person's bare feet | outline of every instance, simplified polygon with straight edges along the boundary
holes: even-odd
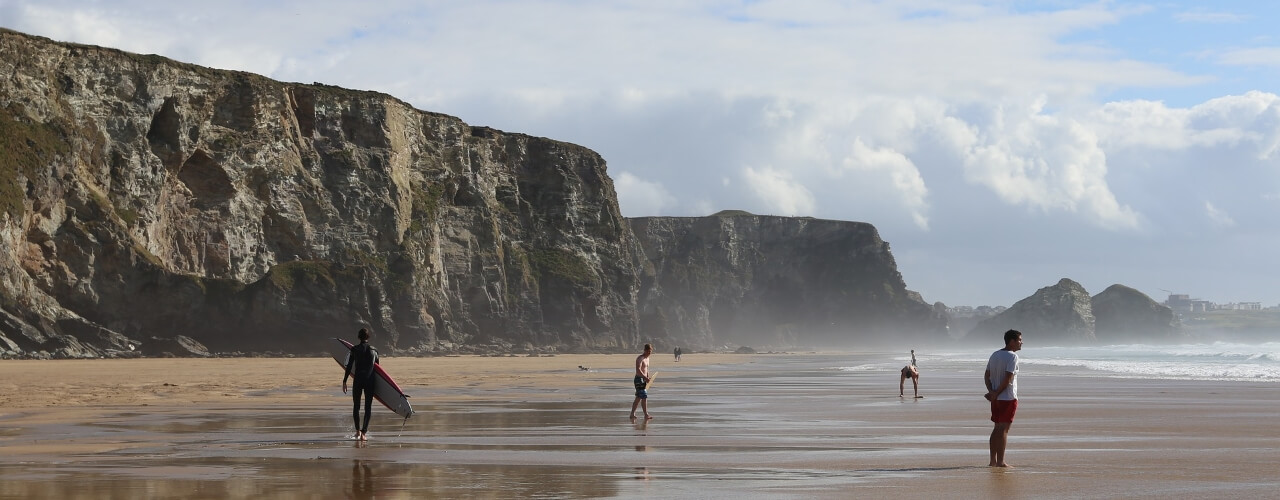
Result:
[[[359,433],[358,439],[361,441],[366,441],[368,440],[368,436],[364,433]]]
[[[993,464],[988,465],[991,467],[1008,468],[1013,468],[1013,466],[1006,463],[997,464]]]
[[[646,420],[653,419],[653,416],[646,414],[645,417]]]
[[[637,416],[633,414],[632,413],[629,417],[629,419],[633,421],[637,419]]]

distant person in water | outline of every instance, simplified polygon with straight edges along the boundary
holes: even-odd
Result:
[[[642,407],[645,419],[651,419],[652,417],[649,413],[647,407],[647,401],[648,395],[646,389],[649,379],[649,359],[652,353],[653,349],[651,344],[645,344],[642,354],[637,357],[635,363],[635,375],[633,380],[633,384],[635,388],[635,397],[630,414],[630,419],[636,419],[635,413],[638,406]]]
[[[916,365],[916,358],[913,350],[911,350],[911,362],[901,370],[900,383],[900,397],[904,397],[904,389],[905,381],[909,378],[913,381],[913,387],[914,397],[919,398],[918,390],[919,376],[919,371]]]
[[[991,404],[991,420],[994,426],[989,442],[990,452],[990,467],[1011,467],[1005,460],[1005,454],[1008,434],[1018,406],[1017,384],[1016,377],[1019,366],[1019,356],[1015,353],[1022,348],[1022,333],[1011,329],[1004,333],[1005,347],[993,353],[990,358],[984,376],[987,392],[984,396]]]
[[[680,347],[675,347],[674,352],[674,361],[678,362],[680,359],[682,352]]]
[[[345,370],[342,385],[343,392],[347,394],[347,378],[351,376],[352,382],[353,409],[352,413],[356,431],[354,438],[363,441],[368,439],[367,435],[374,393],[374,366],[378,364],[378,353],[368,342],[371,336],[367,329],[363,328],[357,333],[360,343],[352,348]],[[360,404],[362,394],[364,398],[364,416],[362,421],[360,415]]]

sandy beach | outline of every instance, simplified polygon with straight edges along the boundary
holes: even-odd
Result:
[[[1121,498],[1176,498],[1269,497],[1280,484],[1272,471],[1279,442],[1274,423],[1280,400],[1272,383],[1147,380],[1070,375],[1042,367],[1023,374],[1020,409],[1009,439],[1010,470],[986,468],[990,424],[980,395],[982,366],[923,366],[920,399],[899,398],[895,356],[881,353],[687,354],[676,364],[670,354],[654,356],[654,369],[662,374],[651,391],[652,422],[628,420],[632,355],[563,355],[547,357],[488,357],[386,358],[383,363],[411,396],[418,414],[407,421],[377,407],[367,444],[350,440],[350,399],[340,392],[341,370],[330,358],[282,358],[0,361],[0,498],[227,498],[268,495],[272,498],[732,498]]]

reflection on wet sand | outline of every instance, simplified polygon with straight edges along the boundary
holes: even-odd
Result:
[[[362,460],[354,460],[352,464],[352,475],[350,497],[359,500],[370,500],[375,498],[376,493],[374,487],[374,477],[370,465]]]
[[[1260,471],[1279,442],[1265,434],[1185,434],[1187,422],[1222,423],[1226,429],[1241,428],[1278,407],[1261,393],[1214,385],[1212,400],[1148,400],[1167,419],[1111,412],[1105,425],[1082,425],[1107,406],[1090,408],[1069,418],[1057,416],[1093,399],[1093,380],[1037,380],[1035,396],[1014,428],[1010,447],[1019,469],[998,472],[984,466],[989,427],[980,398],[973,396],[973,373],[935,367],[928,399],[898,404],[895,373],[833,371],[846,359],[810,356],[769,360],[734,374],[673,373],[652,399],[662,410],[661,419],[628,421],[629,393],[620,398],[612,381],[548,397],[506,393],[500,398],[433,398],[418,394],[418,415],[406,421],[386,412],[375,415],[370,442],[353,441],[344,398],[322,403],[226,408],[203,407],[97,408],[94,419],[44,423],[25,416],[19,433],[0,419],[0,498],[241,498],[245,497],[302,498],[550,497],[554,498],[760,496],[782,498],[902,496],[982,498],[1089,495],[1096,496],[1208,496],[1229,491],[1239,494],[1270,492],[1276,482]],[[1110,387],[1133,397],[1154,393],[1155,382]],[[1209,470],[1195,465],[1214,464],[1203,478],[1178,472]]]

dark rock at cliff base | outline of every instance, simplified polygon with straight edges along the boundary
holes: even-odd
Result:
[[[1002,343],[1002,335],[1006,330],[1013,329],[1020,330],[1029,341],[1042,345],[1079,344],[1095,342],[1095,318],[1092,311],[1091,297],[1079,283],[1063,277],[1057,284],[1039,289],[1033,295],[1019,301],[1002,313],[982,321],[964,337],[969,340],[990,340],[997,344]]]
[[[1127,286],[1115,284],[1091,298],[1092,311],[1095,317],[1095,331],[1098,342],[1109,343],[1135,341],[1167,342],[1181,340],[1186,338],[1177,317],[1170,308],[1154,301],[1148,295]]]
[[[670,339],[675,345],[714,346],[725,344],[777,346],[814,345],[854,347],[888,343],[907,338],[945,339],[945,315],[906,288],[887,244],[872,225],[866,223],[734,213],[730,216],[692,217],[648,217],[627,219],[648,260],[641,278],[640,309],[641,332],[656,339]]]
[[[182,335],[170,337],[153,337],[141,345],[140,349],[144,355],[152,357],[208,357],[212,355],[205,346],[192,338]]]

